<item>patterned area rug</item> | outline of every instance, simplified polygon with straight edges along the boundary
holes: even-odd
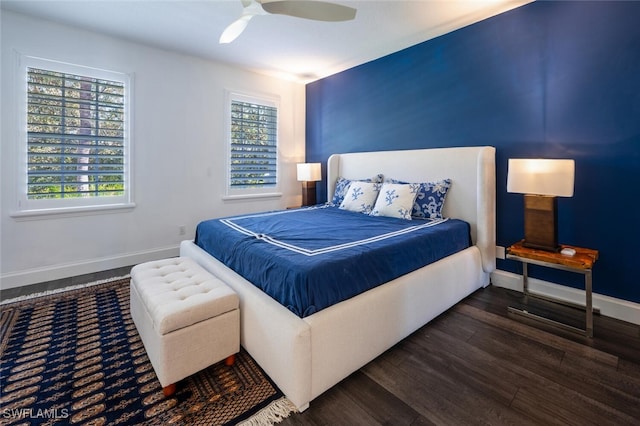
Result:
[[[20,301],[9,301],[0,305],[0,425],[54,424],[113,425],[234,425],[244,423],[255,425],[276,423],[289,415],[295,409],[244,349],[237,355],[235,364],[229,368],[222,361],[178,383],[177,393],[170,397],[164,396],[129,312],[129,277],[113,281]]]

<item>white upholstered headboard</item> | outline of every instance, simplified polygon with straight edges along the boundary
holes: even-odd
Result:
[[[425,182],[449,178],[453,181],[446,198],[443,213],[445,217],[459,218],[470,223],[472,241],[481,251],[483,270],[489,274],[496,268],[495,251],[495,148],[487,146],[481,147],[467,147],[388,151],[336,154],[329,157],[327,167],[327,193],[330,200],[334,192],[336,179],[341,176],[351,180],[369,178],[381,173],[386,177],[409,182]]]

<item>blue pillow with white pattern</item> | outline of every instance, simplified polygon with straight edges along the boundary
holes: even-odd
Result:
[[[417,195],[412,213],[412,217],[427,219],[442,219],[442,211],[448,190],[450,189],[452,183],[451,179],[445,179],[439,181],[422,183]]]
[[[439,219],[443,218],[442,211],[448,190],[450,189],[452,182],[449,178],[433,182],[426,182],[420,183],[420,187],[414,203],[411,215],[413,218],[428,219]],[[389,182],[399,184],[408,183],[393,179],[388,179]]]
[[[353,181],[342,177],[338,177],[335,188],[333,197],[330,203],[336,206],[340,206],[343,201],[350,184]],[[358,181],[369,182],[382,183],[384,178],[382,174],[378,174],[372,178],[361,180]]]

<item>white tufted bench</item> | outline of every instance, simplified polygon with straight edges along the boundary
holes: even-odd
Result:
[[[239,350],[239,299],[233,290],[194,261],[184,256],[144,263],[134,266],[131,271],[130,302],[131,315],[139,333],[149,358],[166,396],[175,392],[175,383],[225,358],[228,365],[233,364],[235,355]]]

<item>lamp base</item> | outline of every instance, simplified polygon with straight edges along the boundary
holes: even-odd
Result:
[[[524,217],[525,237],[523,243],[525,247],[555,252],[561,250],[558,244],[557,231],[557,198],[554,196],[534,195],[525,194],[524,199]]]
[[[316,181],[302,181],[302,206],[309,206],[317,204],[316,197]]]

